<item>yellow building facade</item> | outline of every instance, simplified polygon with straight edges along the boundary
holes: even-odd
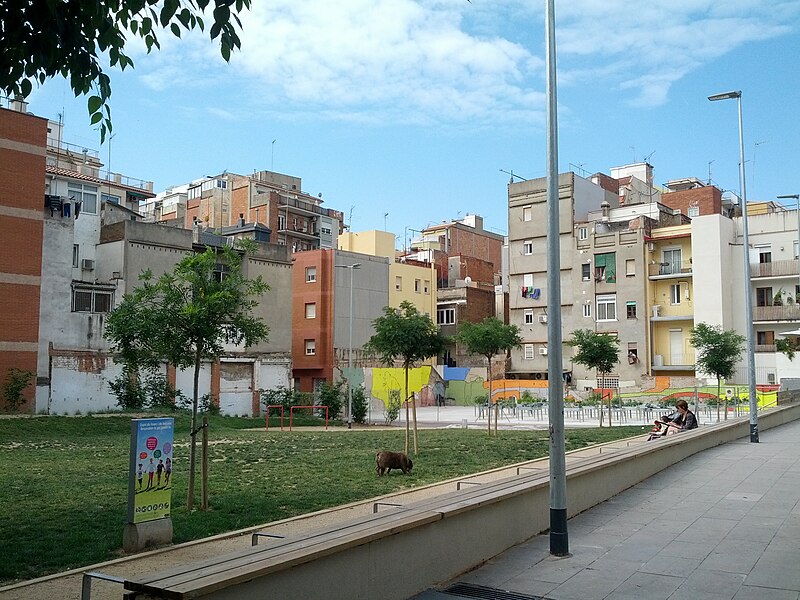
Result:
[[[647,243],[648,261],[648,316],[650,323],[649,332],[652,351],[651,364],[654,375],[695,375],[695,352],[690,342],[691,331],[694,326],[694,294],[692,261],[691,226],[687,224],[653,230]]]

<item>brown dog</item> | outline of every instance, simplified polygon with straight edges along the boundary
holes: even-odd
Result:
[[[405,474],[409,473],[413,466],[413,461],[404,453],[384,451],[376,453],[376,471],[380,477],[386,472],[388,474],[393,469],[400,469]]]

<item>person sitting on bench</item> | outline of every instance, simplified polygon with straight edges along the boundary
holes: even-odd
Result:
[[[676,403],[676,413],[660,420],[656,422],[659,432],[653,432],[648,439],[653,439],[664,436],[671,435],[684,431],[697,428],[698,424],[695,414],[689,410],[687,402],[680,398]],[[660,423],[666,425],[666,429],[661,431]]]

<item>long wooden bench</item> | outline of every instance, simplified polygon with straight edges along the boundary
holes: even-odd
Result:
[[[433,584],[447,580],[548,528],[549,470],[540,470],[480,483],[401,506],[394,506],[371,515],[291,538],[277,539],[209,560],[193,563],[123,582],[129,599],[167,598],[174,599],[204,598],[245,600],[249,598],[358,599],[384,598],[388,600],[407,598]],[[654,442],[606,446],[606,450],[586,456],[587,448],[568,453],[567,470],[570,517],[604,500],[696,452],[747,435],[747,421],[717,424]],[[800,417],[800,404],[782,414],[762,419],[762,429]]]

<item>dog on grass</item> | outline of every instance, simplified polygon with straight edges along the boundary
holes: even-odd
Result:
[[[405,474],[409,473],[414,465],[412,461],[405,453],[395,452],[384,451],[376,453],[376,472],[381,477],[385,471],[388,475],[392,469],[399,469]]]

